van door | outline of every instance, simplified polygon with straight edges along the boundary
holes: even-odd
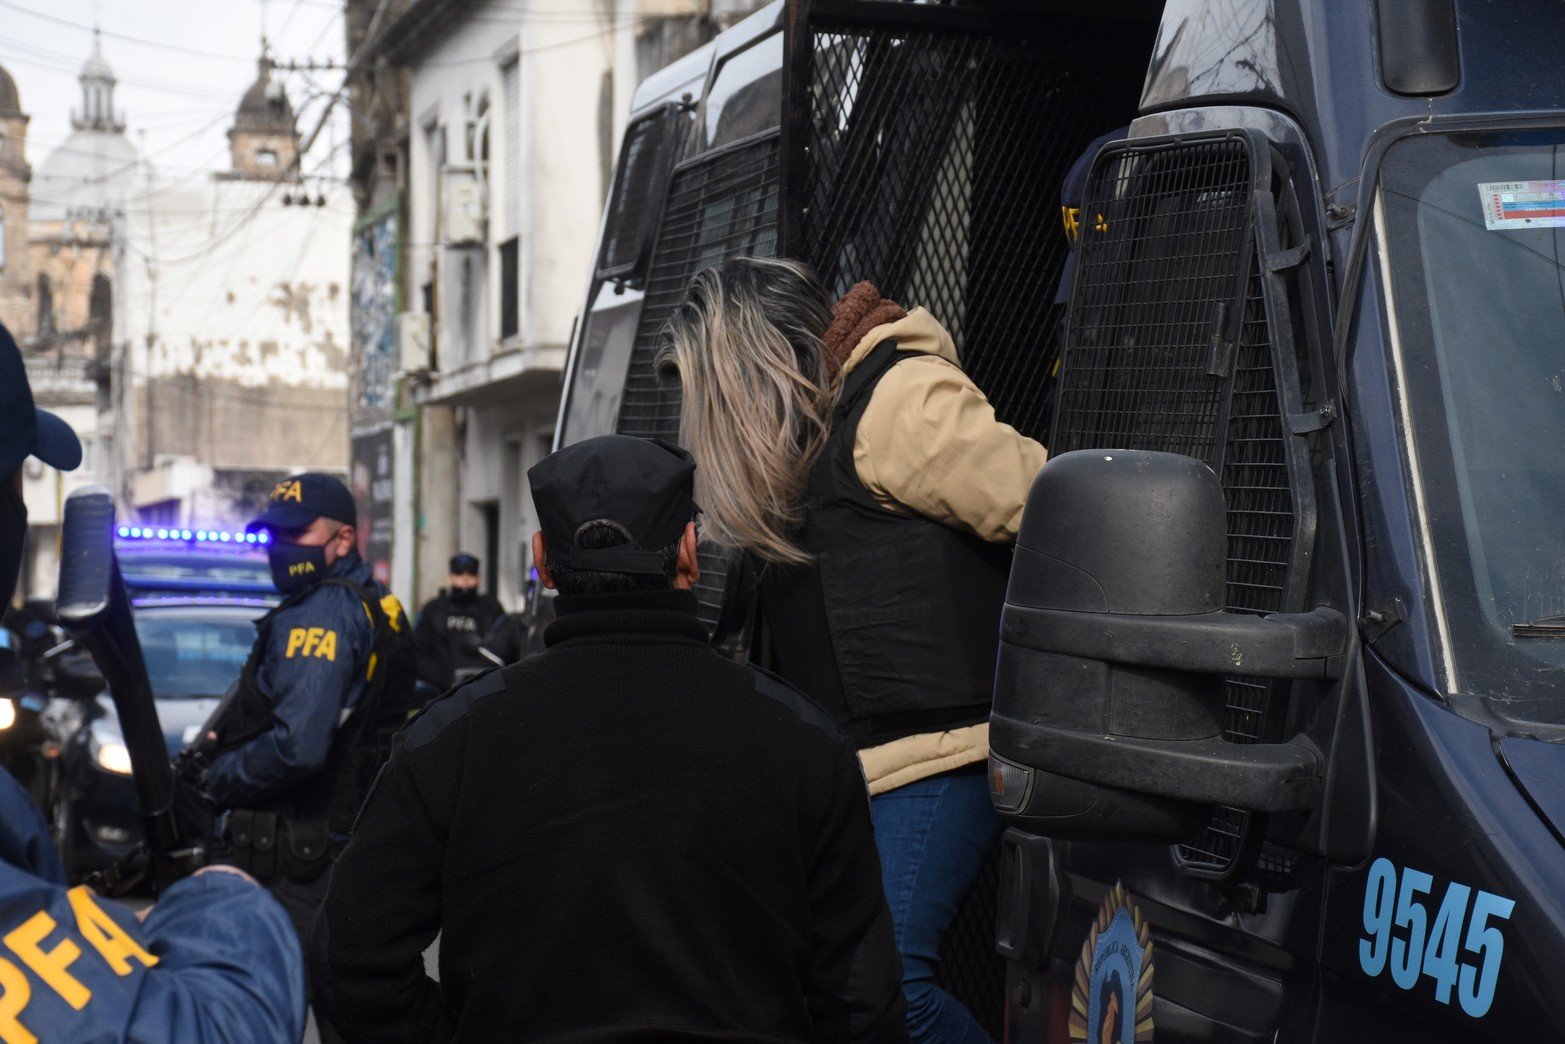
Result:
[[[924,306],[950,330],[966,370],[989,397],[1001,419],[1040,440],[1048,430],[1054,368],[1065,309],[1054,301],[1069,249],[1060,211],[1060,188],[1072,163],[1095,137],[1128,123],[1135,112],[1162,3],[1114,4],[1114,15],[1048,12],[1035,3],[948,6],[803,0],[788,24],[782,152],[781,253],[809,261],[838,293],[865,279],[905,307]],[[952,926],[943,955],[942,981],[997,1037],[1002,1031],[1003,968],[993,951],[998,864],[992,862]]]
[[[1327,427],[1320,351],[1318,240],[1307,234],[1297,199],[1316,195],[1307,173],[1300,188],[1282,152],[1256,130],[1234,129],[1114,142],[1100,150],[1089,175],[1080,218],[1082,245],[1050,445],[1055,453],[1087,449],[1152,450],[1184,454],[1207,463],[1219,478],[1226,503],[1227,610],[1242,613],[1296,613],[1327,604],[1350,618]],[[1203,830],[1171,848],[1081,840],[1053,846],[1075,896],[1052,952],[1027,954],[1016,971],[1040,1002],[1031,1015],[1059,1035],[1101,1031],[1108,997],[1128,1033],[1268,1040],[1281,1026],[1308,1025],[1316,989],[1315,954],[1325,860],[1318,789],[1266,816],[1237,807],[1215,808]],[[1325,758],[1324,789],[1331,791],[1330,758],[1341,693],[1359,681],[1274,680],[1237,674],[1224,678],[1225,740],[1235,745],[1278,744],[1302,733]],[[1137,990],[1121,1001],[1100,982],[1104,955],[1099,943],[1123,918],[1143,931],[1128,960]],[[1318,503],[1327,500],[1331,541],[1318,541]],[[1025,853],[1027,838],[1013,834],[1007,844]]]

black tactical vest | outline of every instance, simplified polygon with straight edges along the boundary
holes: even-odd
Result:
[[[907,354],[889,340],[875,347],[846,378],[834,408],[829,439],[808,480],[806,520],[795,537],[814,560],[806,567],[765,566],[760,573],[760,597],[771,661],[784,678],[827,707],[861,746],[987,720],[1011,550],[920,516],[888,510],[861,482],[852,456],[857,429],[878,380]]]
[[[260,690],[256,677],[269,645],[270,630],[277,615],[326,584],[350,589],[362,604],[373,631],[372,651],[366,669],[366,685],[360,699],[336,730],[323,770],[267,805],[291,820],[323,822],[330,834],[347,834],[380,768],[389,756],[391,737],[417,707],[415,695],[417,656],[411,629],[405,615],[392,616],[377,593],[345,579],[333,577],[292,593],[257,622],[258,638],[243,669],[234,696],[215,712],[211,726],[219,733],[211,757],[236,748],[272,728],[271,700]]]

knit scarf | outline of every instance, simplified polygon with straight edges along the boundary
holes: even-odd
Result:
[[[882,297],[880,291],[869,281],[861,281],[853,286],[833,307],[833,320],[823,336],[823,347],[829,374],[833,379],[838,375],[855,348],[873,328],[900,320],[908,314],[902,306],[889,299]]]

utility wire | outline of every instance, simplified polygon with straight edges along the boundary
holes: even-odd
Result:
[[[41,11],[7,0],[0,0],[0,8],[11,10],[53,23],[69,27],[138,45],[211,59],[253,63],[255,58],[221,53],[205,49],[182,46],[102,29]]]

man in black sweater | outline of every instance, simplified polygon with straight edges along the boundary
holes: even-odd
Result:
[[[691,588],[698,576],[690,455],[659,441],[608,436],[560,450],[528,472],[542,527],[533,544],[543,583],[560,590],[544,653],[460,685],[405,727],[336,867],[314,941],[330,972],[319,987],[345,1035],[364,1041],[905,1041],[899,960],[881,884],[865,786],[854,750],[819,707],[771,676],[727,659],[710,649]],[[441,933],[440,984],[427,978],[420,954]]]

